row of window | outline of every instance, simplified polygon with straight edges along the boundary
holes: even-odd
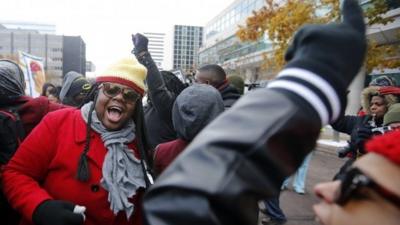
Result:
[[[175,32],[189,32],[202,31],[202,27],[185,26],[175,26]]]
[[[226,29],[237,23],[243,19],[248,17],[252,12],[253,10],[257,10],[263,7],[264,3],[264,0],[243,0],[233,7],[226,13],[216,20],[216,21],[205,28],[206,38],[209,38]]]
[[[174,44],[173,48],[176,50],[183,49],[187,50],[185,49],[196,49],[200,48],[201,44],[200,43],[192,44],[184,44],[174,43]]]
[[[191,64],[185,63],[174,63],[174,67],[173,65],[174,68],[185,69],[192,69],[195,65],[196,64],[190,63]]]
[[[186,40],[197,41],[195,40],[201,41],[202,39],[202,37],[200,36],[175,36],[174,40]]]
[[[191,50],[187,49],[189,50],[174,50],[174,55],[178,55],[179,54],[184,55],[182,54],[191,55],[197,54],[197,51]]]

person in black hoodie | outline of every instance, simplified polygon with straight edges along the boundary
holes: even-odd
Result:
[[[158,144],[174,140],[177,137],[172,124],[172,109],[175,99],[186,86],[171,72],[165,71],[160,72],[157,67],[148,51],[148,38],[141,34],[132,35],[132,40],[134,47],[133,53],[141,64],[147,68],[148,74],[146,81],[148,87],[147,100],[148,105],[144,107],[144,113],[150,147],[154,149]]]
[[[195,82],[198,83],[208,84],[216,88],[221,94],[222,98],[224,102],[225,109],[230,108],[241,96],[238,90],[229,83],[226,77],[226,74],[223,68],[218,65],[214,64],[208,64],[199,68],[195,76]]]

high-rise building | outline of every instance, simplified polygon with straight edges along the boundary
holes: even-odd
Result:
[[[147,37],[149,41],[148,46],[148,50],[150,53],[157,66],[160,70],[162,70],[164,66],[164,57],[165,33],[147,32],[142,33]]]
[[[9,21],[0,21],[0,24],[4,26],[6,29],[15,31],[20,30],[37,32],[41,34],[56,34],[56,26],[52,24],[35,23],[29,22]]]
[[[64,45],[63,52],[63,73],[64,75],[70,71],[74,71],[82,74],[85,75],[86,69],[86,46],[83,40],[80,36],[63,36],[63,47]]]
[[[271,42],[266,35],[257,41],[253,42],[241,42],[235,34],[238,29],[238,25],[243,25],[247,17],[251,16],[253,10],[257,11],[265,4],[265,0],[235,0],[235,1],[207,23],[204,29],[204,41],[199,53],[199,64],[215,63],[221,65],[230,74],[240,75],[249,82],[255,82],[262,79],[268,79],[276,74],[260,69],[264,59],[263,55],[272,51],[272,46]],[[398,0],[385,0],[390,10],[383,17],[392,17],[394,21],[385,25],[376,25],[368,27],[367,34],[370,39],[373,39],[380,44],[386,44],[399,45],[400,41],[398,34],[400,30],[400,4]],[[386,69],[383,73],[379,70],[373,71],[372,75],[377,76],[389,74],[400,81],[400,69]],[[359,0],[361,7],[365,9],[371,6],[372,1],[368,0]],[[358,95],[359,91],[351,91]]]
[[[63,75],[72,70],[85,75],[86,49],[84,42],[80,36],[65,36],[50,34],[43,34],[34,30],[12,29],[7,29],[5,25],[0,26],[0,58],[18,59],[18,51],[21,51],[40,57],[44,58],[44,67],[46,75],[46,80],[58,85],[61,84]]]
[[[260,70],[263,59],[263,54],[271,50],[271,44],[266,37],[256,42],[241,42],[235,34],[239,24],[244,24],[246,18],[259,9],[265,4],[265,0],[235,0],[235,1],[207,23],[204,29],[204,41],[199,53],[199,61],[200,65],[207,64],[219,64],[226,70],[229,75],[239,75],[248,80],[248,82],[253,82],[261,77],[265,77],[265,72]]]
[[[91,61],[86,61],[86,72],[93,72],[97,69],[96,68],[93,62]]]
[[[202,44],[203,28],[198,26],[192,26],[174,25],[173,50],[173,69],[180,69],[186,73],[192,73],[197,69],[198,65],[198,53],[199,49]]]
[[[367,28],[367,36],[375,41],[379,44],[388,45],[395,45],[400,46],[400,1],[392,0],[385,0],[385,1],[389,9],[389,11],[382,17],[387,18],[392,18],[393,21],[384,25],[382,24],[376,24]],[[370,74],[372,75],[371,79],[382,75],[391,76],[396,79],[398,85],[400,85],[400,68],[395,69],[375,70]],[[359,0],[361,6],[365,9],[371,7],[372,1],[368,0]],[[400,61],[400,53],[399,51],[396,59]]]

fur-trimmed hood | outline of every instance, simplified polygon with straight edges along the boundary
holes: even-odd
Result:
[[[383,96],[387,104],[387,108],[388,108],[393,104],[398,102],[398,98],[396,95],[392,94],[390,94],[384,91],[386,89],[383,87],[375,86],[372,86],[365,88],[362,92],[361,104],[363,108],[363,111],[367,113],[369,115],[371,114],[370,107],[370,103],[372,96]]]

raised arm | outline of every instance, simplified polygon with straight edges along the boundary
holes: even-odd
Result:
[[[259,200],[268,198],[277,192],[283,179],[296,170],[306,155],[314,148],[321,126],[336,120],[346,104],[345,90],[361,67],[366,49],[365,28],[361,11],[356,0],[346,0],[343,8],[344,22],[339,24],[305,26],[297,33],[287,55],[288,64],[279,74],[277,78],[269,84],[268,88],[259,90],[245,96],[202,131],[198,136],[159,178],[146,195],[144,204],[146,223],[153,225],[180,224],[203,225],[228,225],[235,224],[244,225],[257,224],[256,207]]]
[[[171,113],[174,102],[177,96],[172,92],[168,90],[163,79],[161,74],[157,66],[153,60],[150,53],[148,51],[148,39],[141,34],[132,35],[132,41],[134,45],[134,49],[133,52],[141,64],[142,64],[147,68],[148,72],[147,76],[146,81],[148,88],[148,96],[159,115],[163,120],[167,121],[171,121]]]

